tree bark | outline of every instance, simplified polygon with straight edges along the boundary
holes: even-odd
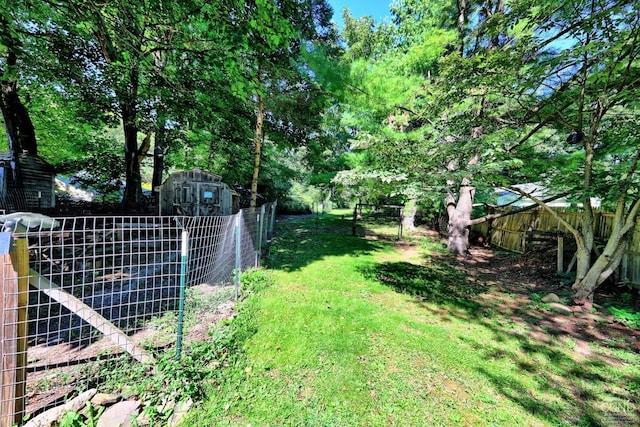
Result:
[[[137,135],[138,131],[138,106],[137,108],[140,74],[139,61],[142,50],[140,45],[130,46],[118,46],[110,36],[109,27],[101,14],[95,14],[95,21],[96,26],[95,35],[101,49],[103,57],[106,63],[111,64],[115,62],[128,63],[129,69],[122,78],[123,85],[114,88],[122,116],[125,151],[125,186],[122,204],[122,209],[127,212],[139,212],[143,206],[142,183],[140,168],[140,156],[142,151],[138,149]],[[130,28],[131,35],[140,36],[139,29]],[[129,60],[125,60],[125,53],[127,48],[131,48]],[[141,38],[137,38],[136,44],[140,42]]]
[[[458,12],[457,19],[458,41],[458,50],[461,57],[464,57],[465,41],[465,37],[466,33],[465,29],[467,13],[467,0],[457,0],[457,4]]]
[[[125,142],[125,174],[126,184],[122,203],[124,211],[136,212],[140,210],[143,203],[139,157],[137,137],[138,129],[135,122],[136,116],[136,112],[135,107],[123,106],[122,111],[123,122]]]
[[[7,45],[6,47],[7,51],[5,59],[5,69],[1,70],[3,76],[2,83],[2,101],[1,106],[7,132],[11,136],[10,143],[14,144],[13,148],[17,156],[23,152],[33,155],[37,155],[37,144],[34,127],[27,109],[21,101],[18,94],[18,72],[17,67],[18,57],[16,53],[18,48],[17,41],[10,36],[3,39],[3,43]],[[0,19],[2,26],[7,28],[8,24],[4,17]],[[5,32],[11,34],[11,31],[5,29]]]
[[[415,217],[417,209],[417,199],[409,199],[405,205],[403,212],[402,225],[403,229],[408,230],[415,230]]]
[[[258,94],[258,106],[256,124],[256,128],[254,144],[254,164],[252,181],[251,186],[251,193],[250,208],[255,209],[257,205],[257,194],[259,174],[260,163],[262,147],[263,131],[264,102],[262,95]]]
[[[163,149],[166,145],[165,138],[166,140],[166,132],[163,120],[159,120],[156,124],[156,129],[154,145],[153,159],[152,192],[154,201],[158,204],[159,198],[159,188],[162,184],[162,180],[164,168],[164,154]]]
[[[19,98],[17,91],[17,82],[3,82],[3,98],[2,103],[3,111],[3,115],[7,132],[11,134],[11,140],[14,146],[12,148],[18,155],[24,152],[33,155],[37,155],[37,144],[34,127],[27,109]]]
[[[621,261],[632,236],[640,207],[640,201],[636,199],[631,205],[628,211],[625,207],[626,197],[622,196],[619,200],[614,219],[610,236],[600,256],[591,265],[591,252],[587,253],[584,247],[582,253],[577,255],[588,256],[588,267],[583,274],[576,274],[576,280],[572,288],[574,295],[574,301],[579,304],[592,301],[594,291],[615,272]]]
[[[19,155],[24,152],[33,155],[37,155],[37,144],[34,127],[27,109],[21,101],[18,94],[18,85],[15,77],[17,74],[16,68],[17,60],[17,56],[14,51],[14,46],[10,44],[7,48],[6,63],[3,73],[6,78],[1,81],[0,107],[6,131],[11,159],[12,178],[14,185],[18,188],[23,188],[22,176],[18,160]]]
[[[469,227],[471,220],[473,201],[475,194],[475,187],[467,186],[461,186],[458,201],[454,209],[451,200],[447,200],[447,208],[449,215],[448,245],[447,247],[449,251],[455,254],[463,255],[468,253],[469,243]]]

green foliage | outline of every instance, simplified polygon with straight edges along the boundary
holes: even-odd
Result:
[[[198,167],[220,174],[231,184],[249,184],[252,173],[252,131],[255,126],[253,96],[267,87],[272,92],[267,120],[271,140],[281,147],[310,144],[326,99],[307,67],[304,56],[312,50],[318,53],[334,49],[336,35],[330,29],[331,8],[322,0],[311,2],[258,2],[251,5],[193,0],[176,3],[139,1],[98,4],[69,0],[54,9],[46,1],[4,5],[14,18],[13,26],[2,27],[3,47],[11,35],[25,48],[19,51],[21,87],[36,128],[42,155],[50,162],[70,174],[84,170],[94,171],[93,186],[127,178],[136,186],[137,165],[131,162],[140,152],[142,138],[149,132],[155,136],[155,143],[165,151],[165,167],[170,170]],[[105,136],[114,126],[124,126],[115,152],[120,159],[117,163],[103,153],[111,153],[111,135]],[[287,191],[281,184],[267,191],[270,195]],[[261,83],[270,73],[278,84]],[[258,58],[263,58],[262,73],[258,73]],[[264,179],[264,187],[269,187],[270,179]],[[320,63],[320,55],[316,55],[315,64]],[[124,144],[127,161],[122,158]]]
[[[264,291],[273,285],[273,280],[264,270],[248,270],[243,273],[242,278],[242,292],[241,296],[243,300],[258,296]]]
[[[640,329],[640,312],[636,311],[629,307],[621,307],[611,306],[607,308],[613,315],[615,319],[623,323],[628,327],[636,329]]]
[[[632,122],[624,119],[631,105],[627,99],[636,84],[631,77],[636,66],[618,56],[637,51],[635,42],[625,45],[618,42],[637,32],[637,24],[622,11],[632,7],[630,2],[607,5],[581,5],[575,9],[558,4],[518,6],[502,11],[490,6],[469,5],[461,34],[453,17],[458,13],[450,2],[423,3],[406,0],[392,5],[394,29],[397,38],[395,48],[380,56],[360,55],[352,64],[353,81],[364,83],[348,101],[343,123],[357,130],[355,137],[358,141],[376,141],[358,148],[380,155],[380,161],[367,165],[367,174],[373,169],[399,175],[419,170],[411,179],[424,182],[424,186],[443,189],[464,182],[483,187],[537,181],[562,191],[571,188],[576,199],[597,196],[604,200],[614,200],[627,189],[633,194],[636,180],[627,181],[623,192],[611,184],[618,181],[632,165],[636,148]],[[616,87],[615,94],[606,95],[611,102],[602,119],[597,137],[591,136],[591,147],[597,147],[589,172],[590,186],[584,189],[585,153],[582,146],[567,144],[566,137],[572,129],[590,128],[586,122],[576,123],[580,119],[588,119],[605,80]],[[386,119],[399,112],[407,113],[405,129],[394,136]],[[571,15],[591,12],[592,21],[580,21]],[[463,37],[464,51],[455,50],[456,37]],[[581,85],[586,85],[583,102],[579,102]],[[579,79],[580,64],[584,64],[585,79]],[[396,78],[406,81],[406,89],[394,82]],[[596,28],[606,28],[613,31],[599,32]],[[415,137],[408,130],[420,130]]]
[[[86,416],[81,414],[74,411],[67,411],[61,418],[59,423],[59,427],[95,427],[101,415],[105,408],[101,408],[97,411],[93,408],[92,404],[88,402],[85,412]]]
[[[82,419],[83,417],[79,414],[73,411],[69,411],[64,414],[59,424],[64,427],[82,427],[86,426]]]
[[[361,59],[367,60],[382,55],[385,49],[389,47],[391,42],[389,30],[386,26],[380,25],[376,28],[374,19],[370,16],[365,16],[355,19],[346,7],[342,12],[342,16],[344,23],[344,28],[341,34],[348,47],[345,53],[346,58],[350,61]]]

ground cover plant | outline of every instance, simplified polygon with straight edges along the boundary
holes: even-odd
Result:
[[[640,360],[637,330],[615,321],[609,312],[555,311],[571,291],[520,256],[480,249],[467,258],[455,258],[445,252],[437,235],[418,235],[403,241],[381,238],[370,229],[365,238],[350,236],[350,222],[340,213],[279,222],[265,270],[249,275],[249,294],[238,306],[238,313],[217,337],[229,354],[222,375],[210,387],[208,399],[192,412],[185,425],[316,425],[332,426],[515,425],[537,426],[588,425],[622,426],[640,423]],[[548,303],[544,297],[553,289],[560,302]]]
[[[94,385],[102,393],[109,393],[123,399],[143,402],[143,408],[133,424],[138,426],[147,425],[157,426],[168,425],[170,419],[175,416],[176,409],[195,401],[203,399],[209,384],[216,383],[222,374],[221,367],[227,359],[229,347],[225,339],[227,320],[233,317],[233,298],[234,290],[232,286],[222,287],[200,285],[187,289],[185,302],[183,344],[179,355],[175,344],[178,325],[177,313],[167,312],[163,316],[152,319],[147,326],[145,337],[140,344],[154,353],[157,359],[153,369],[136,361],[125,355],[98,361],[91,369],[95,377],[101,380]],[[59,421],[60,427],[80,427],[95,426],[106,408],[89,403],[81,412],[67,411]]]

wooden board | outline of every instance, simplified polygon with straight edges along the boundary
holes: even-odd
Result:
[[[68,293],[56,284],[50,281],[32,269],[30,269],[29,283],[37,289],[61,304],[95,328],[101,332],[118,346],[124,350],[141,363],[151,364],[155,363],[154,357],[138,345],[128,336],[107,319],[94,310],[89,306],[74,296]]]

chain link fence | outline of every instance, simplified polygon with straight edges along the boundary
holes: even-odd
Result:
[[[97,385],[101,382],[99,362],[123,357],[153,363],[153,349],[145,344],[152,318],[183,309],[185,289],[203,284],[218,286],[234,284],[236,297],[239,289],[239,272],[259,266],[260,256],[272,235],[275,222],[275,202],[253,210],[245,209],[234,215],[209,217],[159,216],[134,217],[127,216],[55,218],[53,223],[33,213],[15,222],[13,231],[0,233],[0,253],[3,249],[3,291],[0,300],[1,316],[2,383],[0,389],[0,426],[18,424],[23,416],[52,405],[75,389]],[[174,341],[161,346],[180,345],[180,329]]]

